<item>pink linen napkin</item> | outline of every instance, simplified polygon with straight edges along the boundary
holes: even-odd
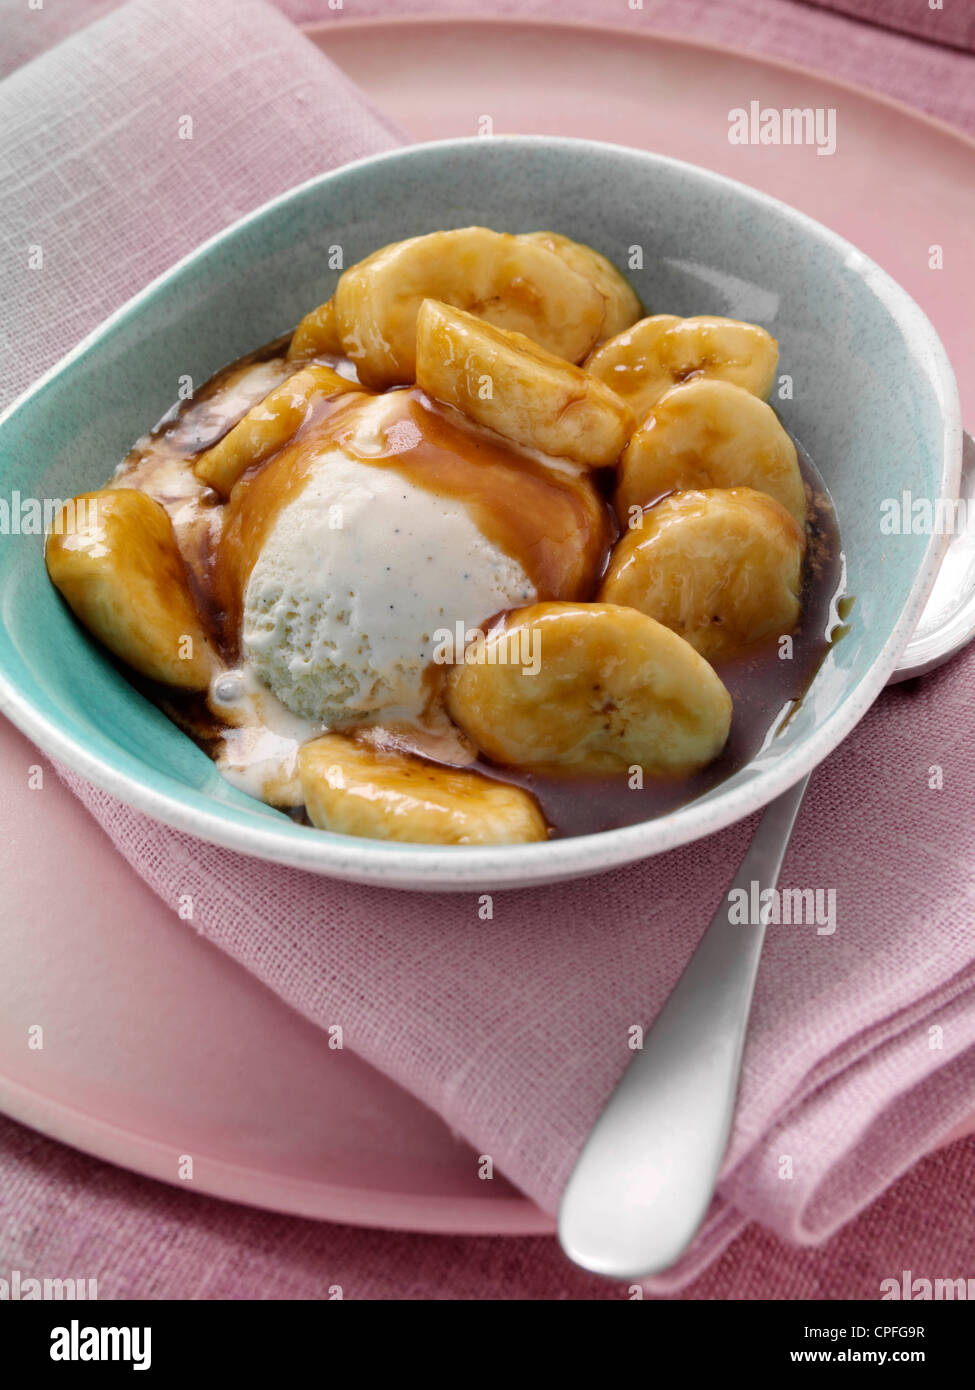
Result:
[[[682,969],[745,849],[752,823],[631,869],[565,887],[495,895],[493,920],[480,919],[477,895],[407,895],[334,883],[218,850],[159,826],[67,773],[65,777],[143,878],[174,908],[181,895],[193,894],[196,926],[314,1022],[342,1024],[346,1042],[434,1107],[537,1201],[552,1210],[584,1135],[628,1059],[628,1028],[650,1021]],[[967,735],[975,708],[972,653],[918,687],[890,692],[815,778],[782,884],[836,892],[837,931],[820,935],[813,927],[773,928],[762,970],[735,1131],[715,1205],[689,1256],[655,1287],[677,1289],[705,1268],[752,1218],[794,1242],[812,1243],[830,1236],[975,1108],[975,877],[968,820],[975,752]],[[4,381],[28,381],[149,278],[233,217],[319,169],[394,143],[394,131],[282,17],[257,1],[168,4],[137,0],[17,73],[0,86],[0,126],[14,134],[0,170],[0,205],[9,208],[3,302],[12,305]],[[176,146],[175,123],[188,110],[204,113],[208,138]],[[46,246],[45,273],[27,285],[19,249],[38,239]]]
[[[405,136],[273,7],[254,0],[167,0],[163,6],[150,0],[125,6],[11,75],[0,87],[0,202],[5,226],[0,246],[4,330],[0,334],[0,405],[5,405],[129,297],[204,240],[269,199],[317,173],[399,144]],[[27,245],[43,248],[43,271],[27,271]],[[16,24],[30,28],[43,12],[24,10]],[[192,139],[180,138],[180,120],[192,117]]]

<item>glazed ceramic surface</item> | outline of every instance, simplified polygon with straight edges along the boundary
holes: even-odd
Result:
[[[623,265],[648,309],[683,314],[715,313],[759,321],[781,342],[780,372],[792,377],[792,399],[774,399],[787,426],[809,452],[829,486],[837,511],[846,559],[846,591],[855,597],[848,635],[833,648],[795,716],[749,765],[706,795],[664,818],[600,834],[533,845],[482,848],[388,845],[302,827],[228,785],[201,751],[136,691],[77,626],[45,576],[40,536],[8,536],[0,554],[0,707],[44,749],[113,793],[167,823],[247,853],[348,879],[411,888],[501,887],[555,881],[626,863],[711,833],[762,806],[822,759],[853,728],[882,687],[911,631],[940,560],[944,537],[883,534],[881,502],[906,490],[920,498],[957,492],[961,431],[956,386],[942,346],[923,312],[886,274],[847,242],[779,202],[702,169],[622,147],[546,137],[491,137],[415,146],[327,174],[276,200],[208,243],[133,300],[46,377],[0,421],[0,495],[54,499],[101,485],[135,439],[171,405],[183,374],[200,383],[228,361],[290,329],[305,311],[331,294],[338,272],[326,270],[329,247],[340,245],[347,265],[395,238],[474,222],[509,231],[551,227],[598,248]]]

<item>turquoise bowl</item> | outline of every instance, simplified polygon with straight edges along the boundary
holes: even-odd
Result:
[[[500,888],[559,881],[631,862],[712,833],[761,807],[815,766],[853,729],[883,687],[910,635],[937,570],[946,537],[883,534],[881,503],[905,490],[917,497],[957,496],[962,432],[957,390],[943,347],[927,318],[903,290],[853,246],[794,210],[733,181],[679,162],[620,147],[546,137],[490,137],[422,145],[365,160],[308,182],[253,213],[203,246],[139,294],[43,378],[0,419],[0,497],[62,498],[104,484],[117,461],[176,398],[181,375],[200,383],[227,362],[291,329],[306,310],[331,294],[338,272],[328,270],[328,247],[340,244],[347,265],[391,240],[475,222],[508,232],[550,227],[599,248],[621,263],[630,247],[642,248],[643,267],[627,272],[645,304],[681,315],[715,313],[761,322],[780,340],[780,371],[793,377],[793,400],[775,401],[786,424],[814,459],[834,498],[845,552],[846,588],[855,598],[848,635],[833,648],[788,727],[733,777],[681,809],[640,825],[541,844],[481,848],[392,845],[305,828],[229,786],[199,749],[125,680],[75,622],[46,577],[41,536],[0,536],[0,708],[44,751],[134,807],[208,841],[277,862],[356,881],[419,889]]]

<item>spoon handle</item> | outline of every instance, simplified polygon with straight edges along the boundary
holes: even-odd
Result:
[[[756,903],[764,890],[775,889],[795,820],[809,780],[808,775],[767,806],[735,878],[690,961],[590,1133],[563,1194],[559,1217],[559,1237],[567,1255],[584,1268],[617,1278],[648,1276],[672,1265],[687,1247],[709,1208],[730,1131],[751,1001],[766,924],[764,918],[740,926],[729,921],[730,892],[741,888]]]

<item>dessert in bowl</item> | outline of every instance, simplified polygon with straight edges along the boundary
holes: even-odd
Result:
[[[168,371],[245,356],[185,398],[127,455],[106,489],[90,458],[81,481],[90,522],[49,538],[50,574],[78,615],[195,740],[185,794],[102,778],[137,803],[226,844],[355,878],[431,887],[544,881],[619,863],[704,833],[761,804],[808,768],[866,708],[906,640],[937,560],[937,543],[907,543],[883,592],[866,561],[878,544],[849,502],[856,481],[862,510],[894,481],[864,472],[864,430],[872,423],[897,481],[937,493],[952,476],[950,376],[933,333],[913,304],[843,242],[759,195],[668,161],[571,141],[456,142],[365,162],[296,192],[178,268],[155,292],[201,326],[193,289],[217,312],[202,359],[186,321]],[[321,218],[317,245],[346,242],[345,268],[314,297],[301,279],[275,296],[268,284],[303,246]],[[202,264],[227,246],[252,258],[261,308],[234,313],[228,265],[208,290]],[[880,373],[841,389],[837,434],[824,428],[825,388],[857,359],[856,327]],[[834,646],[845,566],[857,552],[856,608],[843,643]],[[364,218],[369,189],[400,180],[399,217]],[[816,339],[830,275],[844,323],[830,343]],[[716,217],[737,226],[749,215],[766,255],[714,231]],[[885,416],[909,374],[912,390],[894,445]],[[557,187],[568,167],[583,173],[585,215]],[[613,174],[643,181],[621,206],[606,200]],[[181,780],[172,741],[147,724],[167,748],[163,781]],[[165,343],[142,337],[147,369],[159,371]],[[205,749],[230,785],[222,793],[198,763]],[[699,261],[673,255],[696,226]],[[802,240],[804,268],[787,250]]]
[[[397,841],[458,845],[532,843],[560,834],[558,781],[570,776],[583,806],[589,779],[602,778],[598,831],[656,813],[664,787],[673,799],[727,747],[735,700],[707,658],[734,663],[767,689],[780,687],[773,666],[783,660],[797,701],[825,644],[800,628],[804,573],[835,574],[836,538],[824,491],[803,481],[794,444],[764,399],[775,383],[778,344],[761,326],[719,317],[644,316],[634,289],[603,255],[555,232],[511,234],[476,226],[424,234],[389,245],[343,272],[333,296],[305,316],[289,339],[231,366],[173,409],[121,464],[107,487],[66,502],[45,545],[49,575],[78,617],[112,654],[155,685],[158,699],[242,789],[323,830]],[[814,545],[807,545],[807,512],[819,508]]]

